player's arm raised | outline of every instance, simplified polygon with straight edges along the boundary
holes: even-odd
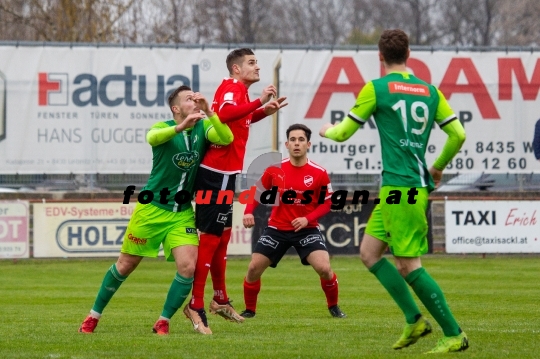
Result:
[[[360,128],[364,125],[375,110],[376,106],[375,91],[372,82],[370,82],[364,86],[360,92],[353,108],[349,112],[346,118],[340,123],[338,125],[326,124],[320,129],[319,133],[321,137],[325,137],[333,140],[337,142],[342,142],[348,139]]]
[[[166,123],[162,122],[157,123],[152,126],[146,137],[147,141],[150,145],[154,147],[165,143],[171,139],[179,133],[188,128],[192,127],[199,121],[206,116],[202,114],[198,113],[188,115],[185,120],[175,126],[168,126]]]
[[[226,97],[221,109],[219,109],[220,117],[221,122],[226,123],[239,120],[247,116],[255,111],[264,104],[268,102],[274,96],[278,93],[274,85],[268,85],[263,91],[262,95],[258,99],[242,105],[237,105],[234,97],[238,92],[232,85],[230,88],[230,92],[226,92]]]
[[[212,111],[205,97],[198,93],[193,94],[193,99],[195,102],[208,118],[204,120],[205,122],[205,131],[207,139],[211,142],[216,144],[223,145],[228,145],[234,140],[234,136],[228,125],[221,122],[216,113]]]

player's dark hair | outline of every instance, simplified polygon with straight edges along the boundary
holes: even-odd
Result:
[[[172,106],[174,105],[174,101],[178,94],[184,91],[191,91],[191,88],[188,86],[183,85],[179,87],[173,92],[171,94],[168,98],[168,103],[171,110],[172,112]]]
[[[384,30],[379,40],[378,45],[379,50],[384,58],[385,62],[389,65],[398,64],[405,64],[408,56],[409,42],[407,34],[403,31],[399,29]]]
[[[227,57],[226,62],[227,69],[228,69],[230,74],[232,74],[232,67],[234,64],[241,65],[243,60],[243,57],[247,55],[254,55],[254,53],[251,49],[247,48],[239,48],[241,49],[236,49],[230,52]]]
[[[303,130],[307,138],[307,141],[310,141],[312,131],[305,125],[301,124],[294,124],[290,126],[289,127],[286,131],[287,140],[288,140],[290,132],[296,130]]]

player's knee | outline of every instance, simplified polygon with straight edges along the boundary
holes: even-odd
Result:
[[[194,261],[185,261],[187,262],[177,263],[177,270],[180,275],[186,278],[190,278],[194,276],[194,274],[196,267],[196,262]]]
[[[254,261],[251,261],[249,265],[248,266],[248,271],[246,276],[252,281],[255,281],[259,279],[264,269]]]
[[[360,258],[362,262],[368,269],[375,264],[378,260],[377,258],[373,258],[375,257],[370,253],[366,251],[361,251],[360,254]]]
[[[398,260],[396,260],[395,265],[396,263],[396,268],[402,277],[404,278],[412,271],[411,268],[412,266],[408,263],[406,262],[404,263]]]
[[[407,267],[396,265],[396,267],[401,276],[404,278],[409,274],[409,271]]]
[[[116,269],[120,275],[124,276],[125,277],[129,276],[136,268],[138,264],[138,262],[131,261],[127,260],[118,260],[116,264]]]
[[[333,272],[329,264],[319,268],[318,273],[320,277],[326,280],[328,280],[332,279],[333,275]]]
[[[190,278],[194,276],[196,266],[194,262],[192,265],[190,265],[186,266],[184,270],[184,274],[180,273],[181,274],[185,277],[188,278]]]

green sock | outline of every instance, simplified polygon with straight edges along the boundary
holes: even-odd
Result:
[[[398,271],[395,266],[390,263],[386,258],[383,258],[372,266],[369,271],[374,274],[383,286],[388,292],[403,312],[406,318],[406,322],[409,324],[415,323],[420,315],[420,311],[413,298],[405,281]]]
[[[408,274],[405,279],[409,284],[424,305],[433,317],[442,328],[445,336],[456,336],[460,334],[460,328],[449,308],[443,293],[439,286],[423,267],[421,267]]]
[[[96,311],[96,312],[101,314],[106,306],[109,302],[114,294],[123,282],[126,280],[127,276],[120,275],[116,267],[116,264],[113,264],[107,272],[103,280],[92,310]]]
[[[176,274],[174,280],[173,280],[166,299],[161,316],[170,319],[177,311],[182,305],[192,289],[193,277],[189,278],[186,278],[177,273]]]

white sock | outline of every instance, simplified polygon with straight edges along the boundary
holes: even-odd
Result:
[[[170,321],[170,318],[165,318],[167,317],[160,316],[158,320],[164,320],[168,322]]]
[[[91,309],[90,314],[93,318],[100,319],[101,315],[101,313],[99,313],[93,310],[92,311]]]

